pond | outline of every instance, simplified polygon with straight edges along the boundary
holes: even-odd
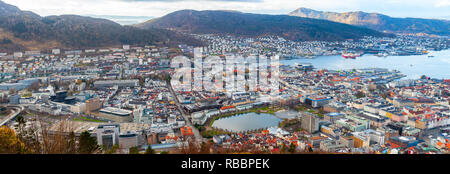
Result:
[[[265,129],[271,127],[277,127],[282,120],[274,115],[270,114],[260,113],[255,113],[251,113],[239,114],[234,116],[223,118],[215,121],[212,126],[214,128],[225,130],[233,132],[243,132],[255,130],[260,129]]]

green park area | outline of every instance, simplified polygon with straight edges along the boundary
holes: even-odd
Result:
[[[104,121],[95,119],[84,117],[77,117],[72,120],[77,121],[92,122],[96,122],[101,123],[106,121]]]
[[[10,114],[11,113],[10,109],[9,109],[6,107],[0,107],[0,118],[4,117]]]

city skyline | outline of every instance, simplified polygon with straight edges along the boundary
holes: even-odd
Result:
[[[432,19],[400,18],[358,12],[337,14],[317,11],[322,9],[308,6],[316,10],[299,9],[290,13],[280,12],[285,9],[302,7],[293,3],[290,7],[268,0],[212,0],[207,2],[191,0],[171,0],[163,2],[159,0],[100,0],[89,3],[84,0],[60,2],[49,0],[18,5],[21,9],[0,0],[0,154],[251,154],[450,154],[450,72],[450,21]],[[233,157],[227,162],[184,159],[170,161],[170,169],[206,169],[213,171],[223,166],[233,168],[250,168],[250,160]],[[159,3],[169,7],[158,12],[176,11],[163,17],[148,21],[144,15],[159,17],[158,13],[141,14],[139,9],[159,9],[151,5]],[[269,167],[277,170],[286,166],[280,159],[274,159]],[[445,8],[447,1],[429,1],[433,8]],[[242,7],[228,7],[244,13],[214,10],[232,4]],[[37,9],[46,10],[46,14],[59,13],[69,15],[47,16]],[[323,8],[334,4],[329,1],[321,1]],[[364,6],[355,5],[351,10],[368,7],[369,3]],[[133,20],[147,21],[132,26]],[[346,9],[345,5],[339,6],[334,2],[335,8]],[[269,15],[277,10],[284,15]],[[209,11],[178,10],[186,8]],[[102,18],[120,21],[122,25]],[[256,9],[265,14],[254,14]],[[414,12],[414,7],[404,7]],[[365,1],[343,0],[360,3]],[[196,6],[189,3],[205,3]]]

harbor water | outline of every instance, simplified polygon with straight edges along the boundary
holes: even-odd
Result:
[[[444,50],[442,51],[432,51],[426,55],[396,56],[379,57],[374,55],[367,54],[355,59],[346,59],[339,55],[331,56],[319,56],[312,59],[303,58],[280,60],[280,64],[285,65],[295,65],[295,63],[310,63],[317,69],[342,70],[372,68],[385,68],[391,70],[397,70],[408,77],[402,79],[415,79],[419,78],[423,75],[433,78],[442,79],[450,79],[450,50]]]

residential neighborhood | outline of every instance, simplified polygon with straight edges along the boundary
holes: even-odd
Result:
[[[201,49],[203,58],[214,56],[224,59],[227,54],[258,55],[282,55],[282,59],[292,59],[297,56],[307,56],[303,59],[313,59],[317,56],[339,55],[349,52],[379,56],[398,55],[426,55],[429,50],[434,51],[449,48],[449,39],[402,36],[393,39],[367,37],[359,41],[331,42],[294,42],[272,36],[257,38],[238,38],[230,36],[194,35],[210,42],[209,46],[200,48],[184,45],[174,48],[151,46],[136,46],[124,45],[119,48],[72,50],[53,49],[49,50],[2,53],[0,64],[1,69],[0,97],[6,114],[0,117],[3,124],[17,131],[35,128],[35,124],[43,122],[36,129],[54,135],[68,135],[73,132],[77,137],[86,132],[96,139],[103,151],[116,147],[118,153],[128,153],[132,147],[142,152],[151,149],[161,152],[177,153],[192,143],[210,143],[216,150],[257,151],[268,153],[369,153],[384,153],[395,154],[426,153],[433,154],[448,153],[450,145],[449,138],[450,111],[449,106],[450,80],[422,76],[418,79],[405,79],[406,75],[395,69],[377,68],[343,69],[339,70],[319,69],[312,64],[281,64],[279,68],[278,97],[269,97],[267,92],[258,88],[250,89],[247,85],[249,70],[235,69],[235,74],[244,73],[246,78],[235,81],[247,87],[245,91],[231,91],[214,86],[218,90],[184,90],[173,87],[171,78],[176,72],[170,61],[177,56],[186,56],[192,58],[195,49]],[[19,116],[27,121],[24,129],[21,122],[16,121]],[[194,78],[205,79],[206,74]],[[20,113],[10,116],[18,108]]]

